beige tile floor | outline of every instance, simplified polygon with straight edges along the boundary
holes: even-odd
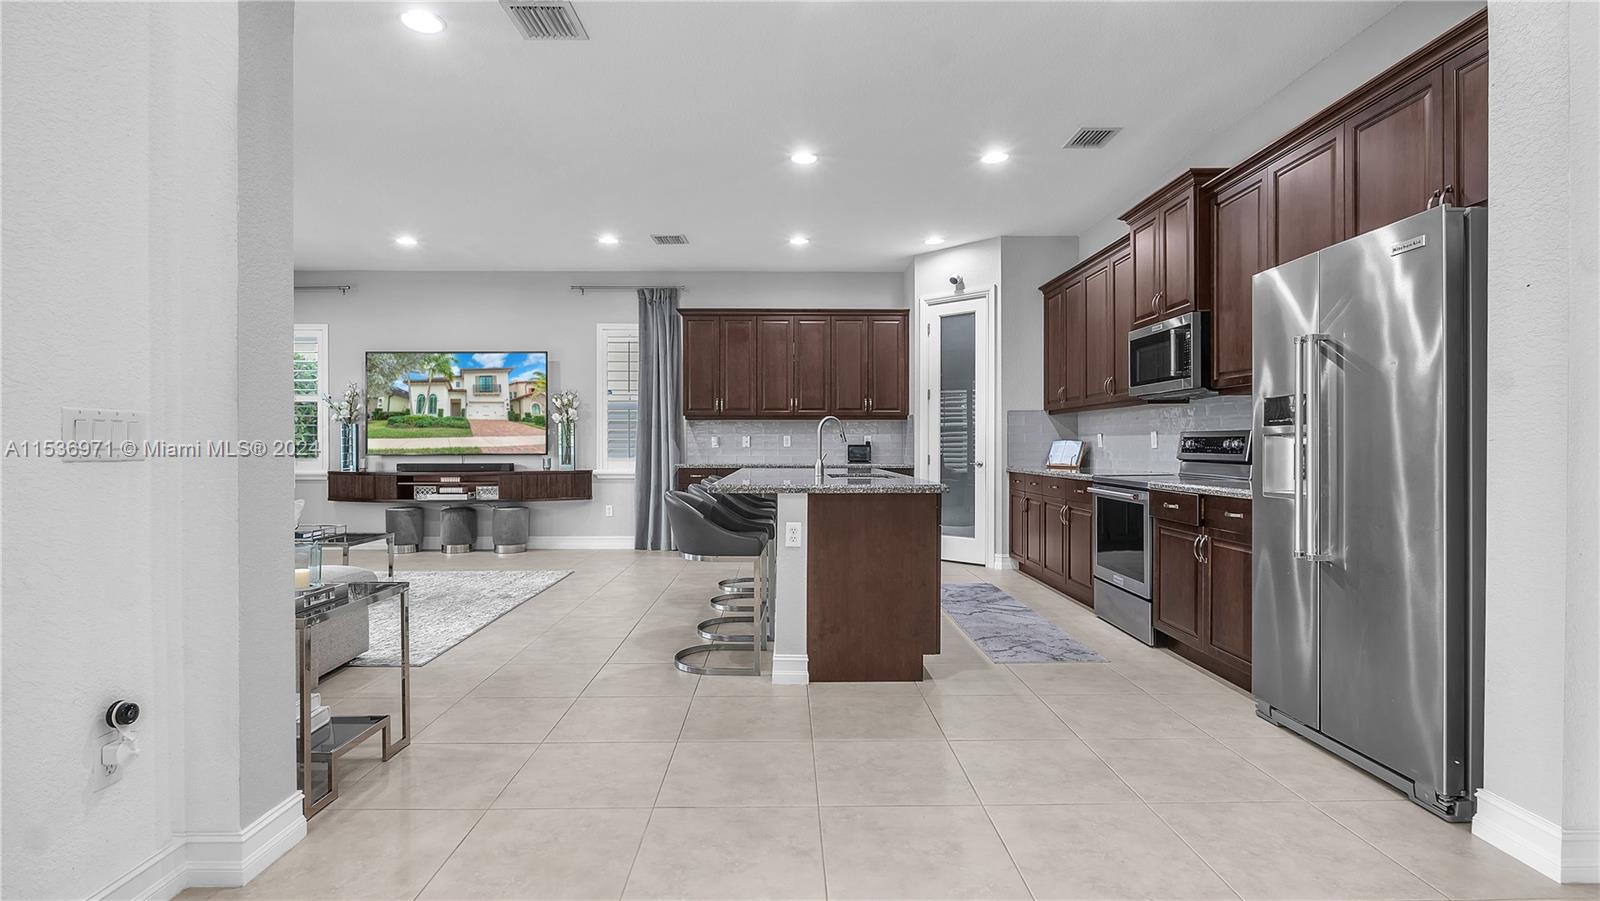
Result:
[[[1082,607],[1016,573],[947,564],[946,581],[991,580],[1103,654],[1110,662],[994,666],[951,624],[922,684],[775,686],[764,678],[691,676],[672,668],[671,652],[690,643],[716,582],[739,568],[630,551],[543,551],[507,558],[421,554],[400,560],[401,569],[571,569],[573,575],[416,672],[415,744],[385,765],[371,748],[352,754],[343,797],[311,823],[307,839],[242,890],[190,891],[195,898],[1189,898],[1468,899],[1597,897],[1593,887],[1560,887],[1471,836],[1468,828],[1440,822],[1342,761],[1256,718],[1249,697],[1166,652],[1146,648],[1101,623]],[[324,681],[322,691],[337,710],[396,709],[397,677],[389,670],[347,669]]]

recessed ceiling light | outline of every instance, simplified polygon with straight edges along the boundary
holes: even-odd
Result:
[[[810,165],[815,163],[819,160],[817,154],[809,150],[798,150],[791,154],[790,158],[791,162],[800,165]]]
[[[445,21],[435,13],[418,9],[405,12],[400,17],[403,24],[410,29],[421,34],[437,34],[445,30]]]
[[[1002,163],[1009,159],[1009,153],[1003,150],[996,149],[985,152],[980,158],[981,163],[992,165]]]
[[[607,233],[599,236],[598,239],[598,243],[605,245],[615,245],[619,244],[619,238],[614,234]]]
[[[939,245],[945,243],[945,238],[937,235],[931,235],[925,239],[923,243],[927,245]]]
[[[809,238],[803,235],[796,234],[789,238],[789,244],[796,246],[801,246],[809,244]]]
[[[395,237],[394,242],[397,246],[409,248],[418,246],[418,239],[412,235],[406,234]]]

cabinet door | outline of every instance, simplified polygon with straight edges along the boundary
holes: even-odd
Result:
[[[1126,251],[1114,258],[1111,264],[1111,278],[1113,301],[1113,374],[1115,382],[1114,395],[1119,398],[1126,397],[1129,387],[1128,344],[1127,335],[1134,328],[1135,312],[1135,294],[1131,251]]]
[[[1156,295],[1160,288],[1160,274],[1159,255],[1160,251],[1159,218],[1157,213],[1152,213],[1130,224],[1130,241],[1134,303],[1134,327],[1153,323],[1161,318],[1156,306]]]
[[[1440,70],[1431,70],[1406,83],[1352,117],[1345,126],[1347,148],[1348,236],[1361,234],[1424,210],[1432,194],[1443,187],[1442,82]]]
[[[1086,373],[1085,364],[1086,331],[1085,286],[1082,279],[1069,284],[1064,291],[1064,339],[1063,348],[1064,390],[1063,394],[1068,408],[1083,404],[1086,395],[1085,388]]]
[[[1043,568],[1045,559],[1045,517],[1050,506],[1037,497],[1030,495],[1027,499],[1027,560],[1035,567]]]
[[[831,351],[831,319],[825,315],[802,315],[794,318],[794,355],[793,388],[795,395],[795,413],[808,415],[826,415],[830,410],[832,366]]]
[[[794,337],[794,318],[785,316],[762,316],[757,321],[757,414],[762,415],[785,415],[793,412],[795,407],[793,343]]]
[[[1076,588],[1081,599],[1092,606],[1093,586],[1093,514],[1090,508],[1075,506],[1065,507],[1068,520],[1068,545],[1066,579],[1069,587]]]
[[[1272,250],[1270,268],[1322,249],[1344,239],[1345,204],[1343,170],[1343,141],[1341,128],[1335,127],[1287,152],[1272,164],[1268,174],[1268,219]]]
[[[1043,299],[1044,307],[1043,351],[1044,371],[1043,394],[1044,408],[1051,411],[1062,409],[1066,403],[1066,369],[1065,356],[1066,334],[1065,309],[1065,286],[1058,285],[1046,292]]]
[[[714,316],[683,316],[682,348],[684,372],[683,381],[684,406],[685,416],[712,417],[718,413],[721,381],[721,336],[719,319]]]
[[[867,411],[871,416],[903,416],[908,413],[909,399],[909,349],[908,318],[903,315],[869,318],[869,387]]]
[[[1109,263],[1087,273],[1083,281],[1084,300],[1083,355],[1085,375],[1084,382],[1084,403],[1100,404],[1109,400],[1115,395],[1115,347],[1116,341],[1111,268]],[[1125,332],[1121,343],[1126,344]]]
[[[754,316],[725,316],[720,318],[721,356],[720,414],[726,416],[754,416],[757,411],[756,365],[757,358],[756,321]]]
[[[1488,200],[1488,47],[1485,39],[1476,43],[1446,62],[1443,67],[1445,180],[1451,189],[1446,199],[1451,205],[1468,206],[1482,204]]]
[[[1009,555],[1018,562],[1026,561],[1028,554],[1027,529],[1028,529],[1027,512],[1027,496],[1017,490],[1010,493],[1009,526]]]
[[[1064,586],[1067,576],[1068,565],[1067,554],[1069,549],[1067,507],[1062,504],[1053,502],[1040,504],[1044,511],[1043,534],[1043,559],[1042,564],[1047,580],[1059,586]]]
[[[1194,202],[1188,193],[1163,207],[1160,216],[1160,264],[1157,282],[1160,299],[1157,305],[1157,314],[1164,319],[1196,309],[1194,246],[1196,238]]]
[[[1252,379],[1252,280],[1254,275],[1267,268],[1267,237],[1263,178],[1258,176],[1232,186],[1214,201],[1214,290],[1212,300],[1212,385],[1218,389],[1249,386]]]
[[[1207,539],[1203,547],[1204,573],[1206,584],[1206,639],[1214,652],[1247,669],[1251,661],[1252,619],[1251,545],[1228,533],[1206,530]]]
[[[832,400],[830,412],[843,416],[865,414],[868,391],[867,377],[868,367],[868,332],[867,319],[863,316],[833,316],[832,321]]]
[[[1153,523],[1156,579],[1153,594],[1154,619],[1158,630],[1195,644],[1202,644],[1201,630],[1203,623],[1200,568],[1195,545],[1201,533],[1158,520]]]

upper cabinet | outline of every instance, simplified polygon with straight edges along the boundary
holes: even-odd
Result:
[[[1205,185],[1223,170],[1217,169],[1190,169],[1121,217],[1130,229],[1135,328],[1195,310],[1210,310],[1211,233],[1210,196]]]
[[[1440,204],[1467,206],[1487,203],[1487,14],[1477,14],[1208,184],[1211,237],[1212,387],[1222,392],[1248,391],[1251,383],[1252,278],[1255,274]],[[1138,224],[1155,221],[1147,210],[1131,226],[1139,252]],[[1136,261],[1135,279],[1138,283],[1144,263]]]
[[[1046,411],[1059,412],[1142,403],[1127,395],[1127,340],[1137,305],[1133,260],[1128,239],[1122,239],[1098,252],[1040,288],[1044,304],[1044,404]]]
[[[812,311],[684,310],[683,317],[683,387],[686,418],[810,418],[831,414],[843,417],[904,418],[909,412],[909,311]]]

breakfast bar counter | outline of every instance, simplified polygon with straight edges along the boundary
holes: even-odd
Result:
[[[849,681],[919,681],[922,677],[922,655],[940,652],[940,499],[944,485],[880,470],[830,469],[819,479],[811,468],[761,468],[743,468],[705,487],[713,493],[769,495],[777,499],[772,679],[777,683]]]

